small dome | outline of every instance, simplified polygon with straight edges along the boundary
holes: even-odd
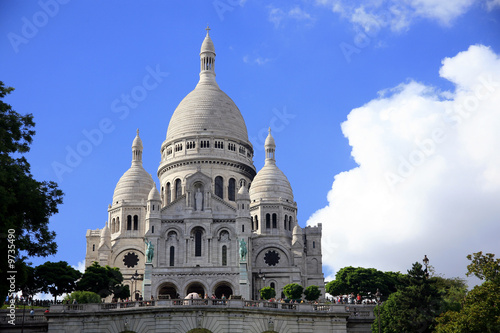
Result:
[[[247,186],[241,186],[241,187],[238,192],[237,199],[240,200],[250,200],[250,196],[248,191],[246,187]]]
[[[113,204],[122,200],[131,201],[136,201],[147,200],[149,193],[154,184],[154,182],[150,174],[139,164],[134,164],[125,172],[116,185],[113,197]]]
[[[274,148],[276,147],[275,141],[272,135],[271,134],[271,128],[269,128],[268,133],[268,135],[265,141],[265,147]]]
[[[148,197],[148,201],[152,200],[157,201],[161,201],[161,197],[158,190],[157,191],[156,184],[154,184],[149,193]]]
[[[111,234],[108,226],[108,224],[106,221],[105,226],[102,230],[101,228],[100,236],[101,238],[105,238],[110,237]]]
[[[290,184],[287,178],[281,170],[273,163],[266,163],[262,169],[258,172],[251,185],[250,192],[251,201],[263,199],[276,199],[281,198],[293,202],[293,192]]]
[[[137,134],[133,142],[132,147],[133,148],[137,148],[141,150],[143,149],[143,146],[141,138],[139,136],[139,129],[137,129]]]
[[[302,228],[298,225],[296,225],[293,229],[292,234],[295,235],[302,235],[303,233],[303,232]]]
[[[215,53],[215,50],[214,45],[207,31],[207,34],[203,42],[200,50],[200,54],[206,52],[210,52]]]

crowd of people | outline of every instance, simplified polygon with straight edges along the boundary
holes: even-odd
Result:
[[[374,298],[361,296],[360,294],[354,295],[354,293],[349,294],[341,295],[334,296],[330,298],[330,301],[335,303],[338,304],[377,304],[377,300]]]

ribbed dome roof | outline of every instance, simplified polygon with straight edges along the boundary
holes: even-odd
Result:
[[[137,134],[132,146],[132,155],[133,155],[131,167],[124,173],[116,185],[113,197],[113,205],[122,200],[131,201],[136,201],[147,200],[151,188],[155,185],[151,175],[146,172],[142,165],[142,141],[139,136],[139,132],[137,129]]]
[[[167,141],[190,135],[196,135],[203,134],[228,137],[248,143],[248,136],[245,122],[236,104],[221,90],[216,85],[208,84],[198,84],[196,88],[185,97],[180,103],[173,114],[168,127],[166,139]]]
[[[252,183],[249,191],[251,200],[270,199],[275,199],[282,198],[291,202],[293,202],[293,192],[290,184],[287,178],[281,170],[273,163],[266,163],[262,169],[257,174]]]
[[[275,147],[276,147],[274,139],[271,134],[271,128],[265,142],[266,158],[264,166],[256,175],[251,185],[249,193],[252,201],[263,199],[276,199],[281,198],[293,202],[293,192],[290,184],[287,178],[281,170],[276,166],[275,157]]]
[[[148,196],[148,201],[150,200],[161,201],[161,198],[159,192],[156,187],[156,184],[154,184],[154,185],[151,189]]]
[[[215,79],[215,52],[214,45],[208,33],[209,29],[207,26],[207,34],[202,44],[200,55],[200,79],[195,89],[188,94],[180,103],[177,107],[172,116],[167,131],[166,140],[168,141],[182,138],[188,136],[205,135],[226,137],[249,144],[247,129],[245,122],[237,106],[219,87]]]

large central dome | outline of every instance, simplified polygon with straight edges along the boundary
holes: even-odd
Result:
[[[201,81],[192,92],[191,92],[183,99],[174,112],[168,127],[166,140],[168,141],[187,136],[204,134],[225,137],[229,137],[241,142],[247,142],[248,138],[247,129],[243,118],[239,110],[235,104],[218,86],[211,84],[203,84]]]
[[[236,141],[249,144],[247,129],[243,118],[238,108],[231,98],[220,89],[215,80],[215,52],[213,43],[207,31],[207,34],[202,44],[200,55],[201,66],[200,71],[200,80],[195,89],[191,92],[183,99],[174,112],[169,124],[167,132],[166,141],[169,142],[188,136],[196,136],[200,135],[215,136],[230,138]]]

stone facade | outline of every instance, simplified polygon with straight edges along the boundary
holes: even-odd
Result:
[[[285,284],[298,283],[305,287],[316,284],[324,295],[324,279],[322,271],[321,226],[301,228],[297,221],[297,205],[289,182],[276,163],[276,144],[270,130],[265,143],[266,159],[264,167],[257,173],[253,161],[253,147],[248,138],[245,122],[237,106],[219,87],[215,79],[215,48],[207,30],[200,52],[200,79],[194,90],[181,101],[172,116],[167,131],[166,139],[161,146],[161,161],[157,171],[160,187],[156,188],[155,182],[142,165],[143,144],[138,131],[132,145],[132,166],[120,179],[115,189],[112,203],[108,208],[108,221],[102,229],[87,231],[86,267],[96,261],[103,265],[109,265],[120,269],[134,296],[149,300],[152,296],[156,299],[181,298],[193,292],[216,297],[239,295],[248,300],[259,298],[259,290],[265,286],[272,286],[280,298]],[[150,246],[152,257],[148,261],[145,242]]]

